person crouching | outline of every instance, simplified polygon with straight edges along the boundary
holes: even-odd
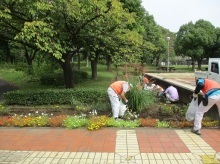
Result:
[[[130,90],[130,84],[128,82],[124,81],[117,81],[115,82],[114,82],[109,86],[107,90],[108,96],[109,97],[112,110],[113,116],[116,119],[121,118],[123,117],[126,110],[126,105],[128,102],[127,97],[126,99],[125,93]]]

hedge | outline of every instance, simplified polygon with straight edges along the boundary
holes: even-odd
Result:
[[[51,105],[60,104],[58,105],[65,104],[71,104],[71,100],[73,99],[79,101],[83,103],[103,102],[107,100],[107,94],[106,90],[99,89],[89,89],[82,88],[78,89],[52,89],[54,90],[49,89],[25,91],[23,90],[11,91],[3,94],[3,98],[6,105],[22,105],[26,106],[41,105]]]

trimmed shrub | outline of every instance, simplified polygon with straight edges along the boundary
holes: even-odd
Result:
[[[99,89],[101,90],[96,89],[88,89],[80,88],[78,89],[52,89],[54,90],[49,89],[28,91],[26,90],[11,91],[3,94],[3,97],[5,101],[5,104],[10,105],[23,105],[27,106],[38,105],[51,105],[60,104],[58,105],[65,104],[71,104],[72,100],[75,99],[75,100],[83,103],[94,104],[94,102],[105,102],[106,104],[106,95],[107,97],[106,90]]]

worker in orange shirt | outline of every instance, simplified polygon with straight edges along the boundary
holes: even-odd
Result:
[[[155,91],[156,92],[158,97],[161,97],[164,93],[164,89],[159,85],[155,85],[153,89],[153,91]]]
[[[146,87],[149,83],[149,81],[146,74],[142,77],[142,87],[143,89],[146,88]]]
[[[200,91],[204,94],[203,98],[195,112],[194,126],[191,131],[192,132],[198,135],[201,135],[200,129],[201,131],[203,115],[207,112],[208,112],[211,107],[215,104],[216,104],[220,116],[220,84],[215,81],[209,79],[205,79],[199,78],[200,79],[196,79],[196,87],[194,91],[193,96],[195,98],[197,98]]]
[[[129,83],[125,81],[116,81],[111,84],[107,90],[108,96],[110,100],[113,116],[116,119],[121,118],[123,117],[126,110],[126,105],[128,102],[128,101],[125,94],[126,94],[126,92],[130,90],[130,86],[131,87]]]

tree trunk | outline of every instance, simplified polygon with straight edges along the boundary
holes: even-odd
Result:
[[[15,64],[12,62],[14,61],[12,55],[11,56],[8,40],[5,45],[6,51],[6,62],[9,62],[9,60],[11,64]]]
[[[196,60],[192,59],[192,64],[191,62],[192,68],[192,70],[195,70],[195,61]]]
[[[202,60],[197,60],[198,64],[198,70],[201,70]]]
[[[107,66],[107,71],[109,71],[110,73],[111,69],[111,56],[109,55],[107,55],[106,60],[107,64],[106,62]]]
[[[28,48],[24,46],[25,53],[25,57],[27,62],[28,68],[28,74],[30,75],[33,71],[33,69],[32,62],[36,55],[37,51],[37,50],[26,49]]]
[[[159,62],[160,56],[158,56],[156,58],[156,62],[155,64],[158,68],[159,66]]]
[[[64,80],[65,86],[67,89],[72,88],[74,88],[73,81],[73,72],[72,67],[70,61],[71,60],[66,60],[64,61],[66,62],[62,63],[62,67],[64,75]]]
[[[80,70],[80,54],[78,49],[77,56],[78,58],[77,69]]]
[[[86,60],[86,66],[88,69],[89,65],[89,54],[90,54],[88,50]]]
[[[93,80],[97,80],[97,69],[98,59],[98,55],[96,54],[95,58],[91,60],[91,66],[92,74],[92,78]]]

